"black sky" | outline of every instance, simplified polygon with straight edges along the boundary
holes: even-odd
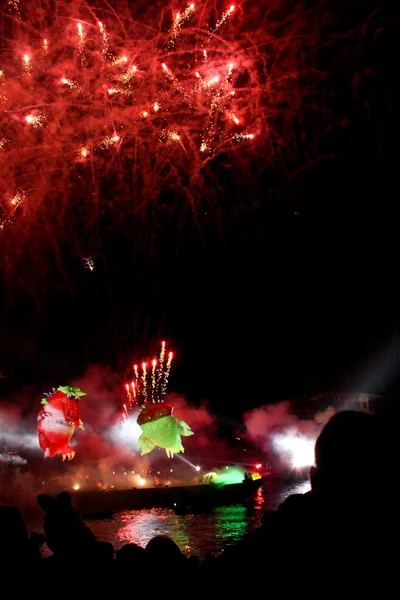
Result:
[[[258,162],[257,175],[250,188],[231,184],[227,157],[216,168],[220,182],[229,191],[221,197],[221,210],[209,212],[205,203],[194,222],[189,216],[178,218],[180,202],[175,198],[176,219],[153,217],[151,211],[142,216],[140,228],[127,237],[108,231],[92,254],[97,266],[92,273],[83,267],[82,259],[64,253],[62,270],[56,267],[45,288],[32,295],[13,288],[9,280],[2,290],[0,369],[8,378],[0,383],[4,395],[27,383],[64,383],[83,372],[88,363],[108,364],[123,373],[130,359],[153,353],[162,337],[168,339],[177,353],[170,386],[193,400],[208,398],[215,413],[240,414],[244,409],[276,399],[334,390],[353,390],[367,382],[370,392],[397,391],[396,369],[400,356],[396,335],[400,335],[399,194],[398,108],[399,76],[394,64],[399,30],[398,22],[386,13],[378,38],[372,35],[354,63],[337,87],[333,84],[337,114],[343,118],[341,127],[321,141],[317,152],[305,143],[291,169],[297,173],[291,178],[280,168]],[[377,368],[384,361],[391,363],[390,369]],[[356,71],[362,84],[354,88]]]

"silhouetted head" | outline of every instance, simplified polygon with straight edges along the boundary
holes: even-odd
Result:
[[[21,513],[18,509],[12,506],[0,506],[0,536],[1,552],[5,551],[8,552],[12,551],[27,543],[28,537],[26,526]]]
[[[117,552],[116,556],[116,560],[138,562],[143,561],[145,554],[145,549],[133,543],[128,543],[130,544],[126,544]]]
[[[316,442],[315,449],[315,465],[310,471],[313,493],[337,496],[343,493],[354,496],[370,494],[372,485],[381,471],[383,461],[387,458],[381,424],[375,417],[369,414],[351,411],[343,411],[333,416],[325,426]]]
[[[44,528],[47,544],[54,554],[66,554],[76,551],[80,548],[96,541],[94,536],[91,531],[80,519],[76,511],[71,502],[71,495],[67,492],[63,492],[54,499],[44,494],[39,495],[37,499],[40,506],[45,513],[44,524]]]
[[[185,559],[175,542],[167,536],[162,535],[158,535],[148,542],[145,550],[147,559],[162,567],[164,565],[180,564]]]

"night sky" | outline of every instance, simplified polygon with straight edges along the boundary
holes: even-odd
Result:
[[[328,79],[332,57],[326,59],[328,112],[321,111],[319,121],[298,124],[301,142],[289,165],[264,163],[260,152],[249,160],[249,177],[241,183],[232,176],[235,164],[229,156],[223,156],[212,166],[222,191],[210,195],[210,211],[206,193],[194,219],[179,191],[159,196],[157,212],[147,208],[125,236],[116,231],[101,232],[88,251],[95,261],[94,272],[85,269],[82,258],[61,247],[61,263],[54,259],[51,274],[36,290],[23,287],[24,273],[14,283],[4,279],[0,312],[0,371],[7,377],[0,382],[3,397],[28,384],[53,385],[68,383],[93,363],[108,365],[123,375],[132,360],[153,355],[164,337],[176,351],[169,389],[185,394],[194,402],[207,397],[214,412],[228,417],[273,400],[332,391],[397,392],[400,357],[399,226],[398,194],[398,109],[399,75],[393,64],[399,30],[384,6],[379,25],[381,33],[374,38],[373,32],[353,48],[355,59],[346,66],[340,81]],[[315,128],[320,132],[318,147],[309,141]],[[336,113],[334,132],[329,129],[333,109]],[[103,193],[112,196],[112,184]]]

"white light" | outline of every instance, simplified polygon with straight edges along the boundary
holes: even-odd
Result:
[[[196,471],[200,471],[201,467],[200,466],[196,466],[195,469]]]
[[[80,487],[79,484],[75,484],[73,487],[74,490],[79,490]]]
[[[279,434],[274,437],[274,444],[278,450],[287,456],[293,468],[303,468],[312,466],[314,463],[314,451],[315,441],[301,434],[291,433]]]
[[[136,449],[138,440],[142,432],[140,427],[136,421],[137,417],[137,413],[131,413],[122,423],[115,424],[112,428],[110,432],[112,441],[119,443],[132,448]]]

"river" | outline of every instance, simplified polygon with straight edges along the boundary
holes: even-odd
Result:
[[[155,535],[164,534],[170,536],[186,555],[194,554],[202,559],[208,553],[218,554],[226,547],[243,539],[247,533],[257,528],[260,524],[263,513],[267,510],[275,510],[288,495],[295,493],[303,493],[309,490],[309,482],[293,484],[270,480],[265,483],[263,493],[260,489],[253,506],[236,505],[216,508],[208,514],[192,515],[176,515],[173,511],[165,509],[157,509],[134,511],[123,511],[115,514],[112,519],[88,521],[87,523],[99,540],[112,543],[116,551],[127,543],[135,543],[144,547]],[[44,546],[42,554],[47,555],[49,551]]]

